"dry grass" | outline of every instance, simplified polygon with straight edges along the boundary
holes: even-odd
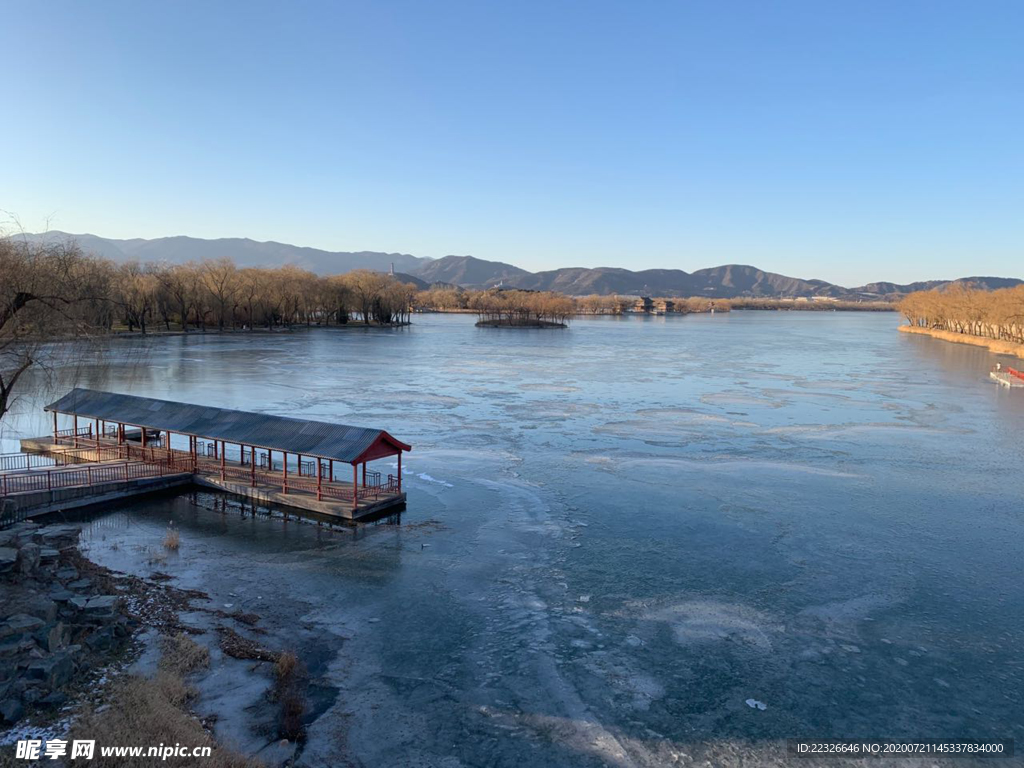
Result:
[[[285,651],[279,654],[275,667],[275,679],[274,696],[280,706],[279,737],[295,741],[304,735],[304,717],[306,710],[306,702],[303,690],[306,673],[305,668],[294,653]]]
[[[207,648],[199,644],[183,633],[179,633],[173,636],[165,637],[163,641],[162,654],[159,664],[161,670],[181,677],[199,669],[208,667],[210,662],[210,654]]]
[[[298,667],[299,663],[298,657],[293,652],[285,651],[280,654],[275,665],[275,675],[278,683],[292,679]]]
[[[206,768],[259,768],[262,764],[218,745],[198,720],[186,708],[195,692],[185,683],[179,670],[194,670],[208,661],[208,653],[186,637],[180,635],[167,640],[157,674],[151,679],[138,676],[126,676],[114,684],[105,706],[84,713],[71,729],[68,739],[95,739],[97,746],[94,758],[88,761],[77,759],[71,764],[114,768],[125,765],[125,757],[101,757],[99,746],[149,746],[178,744],[192,748],[209,746],[212,751],[209,757],[177,757],[173,758],[175,766],[202,766]]]
[[[175,528],[169,527],[165,535],[163,542],[163,546],[168,550],[177,551],[180,546],[180,536],[179,531]]]

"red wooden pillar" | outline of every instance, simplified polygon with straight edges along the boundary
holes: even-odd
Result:
[[[398,488],[398,492],[401,493],[402,489],[402,453],[400,450],[398,453],[397,478]]]
[[[356,510],[358,505],[358,466],[355,464],[353,464],[353,510]]]
[[[53,410],[52,414],[53,432],[53,441],[55,445],[58,440],[58,429],[57,412]]]
[[[362,465],[362,482],[365,489],[366,486],[367,471],[366,465],[365,461]]]
[[[288,456],[287,452],[283,451],[282,453],[283,457],[283,464],[282,487],[283,494],[287,494],[288,490],[287,482],[288,478]]]
[[[317,501],[322,500],[322,460],[318,457],[316,458],[317,468]]]
[[[95,442],[98,450],[100,443],[100,419],[96,417],[95,422],[96,431],[95,438]],[[99,460],[99,456],[97,453],[97,460]]]
[[[334,478],[333,467],[333,459],[332,459],[330,460],[329,461],[329,482],[333,482]]]
[[[224,441],[221,441],[220,450],[221,481],[223,482],[225,479],[225,450]]]
[[[297,454],[297,469],[299,477],[302,477],[302,454]]]
[[[256,459],[255,451],[255,447],[251,445],[250,450],[251,481],[252,487],[256,487],[256,480],[255,457]]]
[[[72,443],[74,447],[78,448],[78,419],[77,414],[74,414],[73,419],[73,438]]]

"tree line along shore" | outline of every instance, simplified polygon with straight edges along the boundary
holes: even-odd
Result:
[[[1010,354],[1024,358],[1024,285],[988,291],[961,284],[953,284],[943,289],[915,292],[905,297],[897,306],[909,324],[899,327],[902,332],[924,334],[940,339],[983,346],[997,353]]]
[[[575,297],[555,292],[541,292],[513,289],[490,289],[474,290],[456,287],[444,286],[418,292],[415,299],[416,308],[423,311],[475,313],[488,317],[501,311],[504,306],[517,303],[525,313],[531,307],[549,306],[557,309],[554,313],[564,319],[582,315],[620,315],[632,313],[681,314],[723,312],[734,310],[784,310],[817,311],[849,310],[862,311],[893,311],[896,307],[895,303],[882,301],[848,301],[833,299],[743,297],[739,298],[682,297],[645,297],[614,295],[592,295]]]

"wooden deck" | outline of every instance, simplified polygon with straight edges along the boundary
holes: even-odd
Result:
[[[300,513],[306,511],[350,521],[372,518],[400,511],[405,508],[406,494],[390,483],[354,488],[353,484],[336,479],[302,475],[294,471],[256,467],[203,456],[194,456],[188,452],[161,446],[142,446],[132,442],[119,442],[111,437],[85,439],[73,435],[60,437],[57,442],[50,436],[21,440],[21,448],[24,453],[50,457],[61,467],[31,469],[31,474],[44,477],[48,472],[51,486],[56,478],[61,488],[99,488],[100,481],[120,482],[125,490],[124,497],[132,495],[130,481],[142,477],[183,477],[194,484],[218,490],[265,505],[287,507]],[[26,480],[10,480],[7,495],[0,484],[0,496],[14,498],[30,489]],[[15,471],[0,476],[26,476],[30,471]],[[96,501],[110,501],[110,488],[105,486],[104,498]],[[33,491],[43,491],[46,487],[33,487]]]

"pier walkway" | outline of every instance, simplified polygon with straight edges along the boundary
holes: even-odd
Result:
[[[120,483],[125,497],[153,485],[191,483],[218,489],[265,504],[275,504],[351,520],[374,516],[404,507],[406,495],[402,490],[401,455],[412,448],[384,431],[87,390],[78,388],[45,409],[53,414],[53,435],[21,440],[22,458],[0,456],[0,498],[25,506],[26,495],[48,493],[66,496],[69,489],[106,488],[109,483]],[[395,474],[368,469],[368,463],[395,457]],[[58,429],[58,415],[74,420],[71,429]],[[339,475],[344,464],[352,467],[351,482]],[[80,426],[80,419],[90,419],[88,426]]]

